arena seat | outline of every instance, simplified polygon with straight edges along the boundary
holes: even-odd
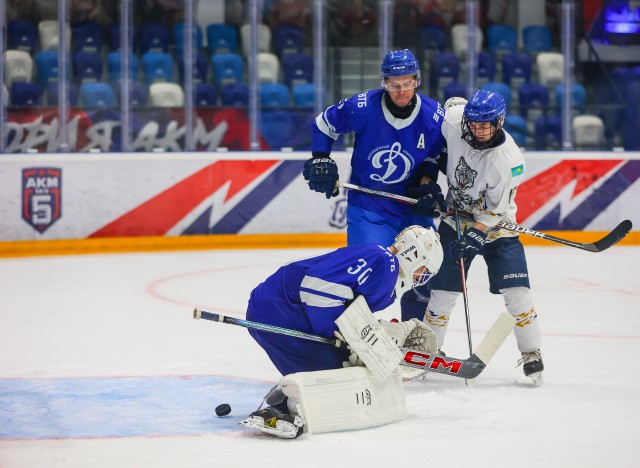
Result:
[[[13,82],[31,82],[33,78],[33,60],[30,54],[24,50],[7,50],[4,55],[4,80],[7,86],[10,88]]]
[[[101,108],[103,109],[115,107],[116,101],[115,93],[111,86],[106,83],[100,82],[90,83],[92,82],[85,82],[80,87],[80,103],[83,108]]]
[[[103,73],[103,64],[101,56],[97,53],[94,52],[79,51],[72,53],[72,65],[75,82],[78,84],[89,81],[93,82],[100,81]]]
[[[99,53],[101,52],[103,44],[103,32],[101,27],[96,22],[90,21],[85,21],[71,24],[72,34],[72,47],[74,51],[79,51]]]
[[[549,88],[553,88],[563,80],[564,73],[563,69],[564,65],[564,59],[562,54],[554,52],[542,52],[537,55],[536,59],[539,79],[538,80],[541,84]]]
[[[584,114],[574,116],[572,122],[574,141],[576,149],[600,149],[604,144],[605,140],[604,136],[605,128],[603,120],[598,115]]]
[[[58,54],[56,51],[48,50],[44,50],[37,53],[34,58],[37,72],[37,80],[41,87],[45,87],[51,81],[56,81],[58,78],[59,69],[58,68]]]
[[[517,52],[517,32],[513,27],[505,24],[493,24],[487,27],[487,40],[489,49],[497,58],[504,54],[513,53]]]
[[[182,53],[184,46],[184,37],[185,23],[176,23],[173,27],[172,32],[174,48],[177,53]],[[195,51],[201,51],[203,47],[203,35],[202,30],[199,25],[195,24],[193,26],[193,39],[192,46]]]
[[[215,88],[212,84],[208,83],[196,83],[194,91],[194,106],[199,107],[215,107],[217,102],[217,96]]]
[[[182,87],[175,83],[152,83],[149,88],[149,93],[151,105],[157,107],[180,107],[184,106],[184,93]]]
[[[228,54],[215,54],[211,57],[213,72],[213,80],[217,88],[221,90],[225,85],[242,82],[244,77],[244,61],[239,54],[230,53]]]
[[[226,107],[247,107],[249,99],[249,90],[247,85],[241,82],[237,82],[221,86],[220,94],[222,105]]]
[[[532,56],[541,52],[549,52],[552,48],[552,38],[550,29],[546,26],[542,25],[531,25],[523,28],[522,33],[524,50]]]
[[[278,58],[275,54],[267,52],[261,52],[256,55],[258,78],[259,82],[264,83],[275,83],[279,81],[280,71],[280,62]]]
[[[221,23],[219,24],[209,24],[206,29],[209,53],[211,54],[232,53],[237,53],[238,39],[238,34],[237,30],[233,25]]]
[[[266,25],[261,23],[257,25],[257,33],[258,37],[257,44],[257,52],[270,52],[271,48],[272,35],[270,28]],[[252,25],[248,24],[243,24],[240,28],[240,35],[243,55],[245,58],[249,56],[250,48],[251,29]]]
[[[170,82],[173,80],[174,72],[174,63],[172,57],[168,53],[160,52],[154,52],[150,51],[143,54],[142,57],[142,62],[144,81],[147,85],[158,82]]]
[[[315,95],[316,89],[314,83],[300,83],[293,86],[293,98],[295,107],[304,108],[313,108],[315,104]]]
[[[522,147],[526,146],[528,129],[526,120],[522,117],[517,115],[507,115],[505,118],[504,127],[506,131],[510,134],[518,146]]]
[[[120,51],[113,51],[108,54],[107,58],[108,80],[113,86],[121,80],[122,74],[122,57]],[[139,71],[139,60],[135,54],[131,53],[129,56],[129,71],[131,80],[137,80]]]
[[[139,28],[140,44],[140,53],[143,55],[148,52],[168,52],[169,42],[169,33],[167,28],[164,24],[158,23],[151,22],[140,24]]]
[[[56,81],[48,83],[46,87],[46,91],[47,105],[53,107],[59,106],[59,83]],[[72,83],[67,83],[67,99],[70,105],[77,106],[79,100],[78,89],[76,85]]]
[[[468,48],[468,28],[467,24],[457,24],[452,26],[451,31],[452,47],[454,52],[457,57],[462,58],[464,57]],[[475,48],[476,52],[480,52],[482,48],[483,38],[483,33],[481,27],[475,26],[476,40]]]
[[[128,91],[129,93],[130,107],[143,107],[147,106],[149,99],[149,92],[147,87],[142,83],[137,81],[133,81],[129,83]],[[122,105],[122,87],[119,82],[118,84],[112,84],[118,98],[118,102]]]
[[[201,52],[197,52],[196,56],[195,65],[192,61],[190,68],[193,74],[193,79],[194,83],[203,83],[207,81],[208,71],[208,67],[209,63],[205,55]],[[177,57],[177,62],[179,73],[181,83],[184,83],[184,55],[181,51]]]
[[[260,106],[264,108],[273,107],[288,107],[290,104],[290,97],[288,88],[283,83],[261,83],[259,88]]]
[[[40,40],[40,47],[42,51],[53,50],[57,50],[59,46],[59,22],[55,20],[43,20],[38,25],[38,29]],[[65,38],[67,47],[69,47],[71,42],[71,29],[67,26],[65,29]]]
[[[282,61],[283,73],[283,82],[290,87],[303,83],[311,83],[313,80],[313,58],[307,54],[290,54],[283,57]]]
[[[300,27],[289,25],[279,25],[274,28],[272,37],[273,41],[273,46],[276,54],[280,59],[289,54],[298,54],[303,53],[304,45],[304,32]]]
[[[7,42],[9,50],[19,50],[34,54],[38,43],[39,35],[35,24],[29,21],[17,20],[12,20],[7,22]]]
[[[42,105],[43,97],[42,88],[36,83],[15,81],[11,84],[10,99],[12,106],[19,107],[38,107]]]

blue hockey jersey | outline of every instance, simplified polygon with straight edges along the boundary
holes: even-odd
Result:
[[[394,291],[399,271],[397,258],[385,247],[373,243],[342,248],[326,254],[293,262],[280,268],[252,291],[247,310],[247,320],[269,324],[332,338],[337,328],[335,321],[358,295],[364,296],[372,312],[383,310],[392,304],[396,298]],[[336,368],[346,359],[343,351],[328,345],[270,333],[250,330],[251,334],[265,350],[273,362],[283,375],[294,372]]]
[[[373,189],[406,195],[406,187],[417,184],[424,174],[438,174],[437,159],[445,143],[441,130],[444,114],[442,107],[434,100],[419,94],[416,105],[411,115],[405,119],[395,118],[388,109],[383,99],[384,89],[378,89],[356,95],[328,108],[317,116],[313,125],[312,151],[331,152],[333,143],[340,134],[355,132],[355,141],[351,164],[351,183]],[[348,203],[393,219],[403,218],[411,215],[412,207],[392,200],[355,191],[348,191]]]

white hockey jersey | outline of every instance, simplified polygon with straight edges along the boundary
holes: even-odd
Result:
[[[461,229],[477,221],[491,228],[500,222],[515,223],[517,207],[515,201],[516,189],[523,180],[525,166],[522,152],[509,134],[505,131],[505,141],[497,147],[481,150],[473,149],[462,137],[461,124],[464,106],[458,105],[449,108],[446,112],[442,132],[447,142],[448,150],[446,172],[449,191],[447,195],[448,210],[453,211],[453,201],[457,201],[461,219]],[[487,242],[503,237],[514,237],[518,234],[501,229],[488,233]],[[455,220],[447,216],[443,221],[456,229]],[[474,219],[465,219],[465,215]]]

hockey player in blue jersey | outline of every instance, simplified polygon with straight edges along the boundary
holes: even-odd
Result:
[[[354,191],[348,192],[347,223],[347,245],[365,244],[373,242],[389,246],[397,232],[410,225],[434,226],[435,207],[445,208],[444,198],[438,184],[429,180],[437,181],[438,167],[437,159],[445,143],[441,133],[444,111],[436,101],[416,92],[421,80],[419,64],[412,52],[407,49],[387,52],[381,66],[381,88],[361,93],[328,108],[317,116],[312,126],[312,157],[304,165],[303,175],[312,190],[324,193],[327,199],[338,194],[336,184],[339,178],[337,165],[330,155],[333,144],[340,134],[356,133],[351,161],[351,183],[373,189],[419,198],[420,202],[414,207],[389,199]],[[403,321],[413,317],[422,319],[428,292],[425,288],[406,293],[401,304]]]
[[[402,379],[398,365],[402,356],[398,350],[410,335],[415,349],[425,352],[436,352],[435,334],[418,319],[396,323],[375,320],[372,313],[385,309],[395,301],[398,293],[426,283],[440,268],[443,256],[438,234],[431,228],[411,226],[397,235],[389,248],[379,244],[365,244],[345,247],[326,254],[293,262],[283,266],[252,291],[248,306],[246,319],[332,338],[336,336],[348,344],[351,352],[322,343],[250,329],[249,333],[267,353],[272,362],[284,377],[265,398],[268,407],[255,412],[242,424],[280,437],[293,438],[301,434],[304,426],[308,431],[321,432],[368,427],[402,419],[405,415]]]

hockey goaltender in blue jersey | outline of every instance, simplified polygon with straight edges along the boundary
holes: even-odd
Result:
[[[437,159],[445,143],[441,133],[444,111],[437,101],[417,93],[417,102],[411,116],[405,119],[395,118],[388,110],[383,99],[385,90],[381,88],[356,95],[328,108],[317,117],[313,125],[313,150],[330,153],[334,141],[339,135],[355,131],[357,143],[351,159],[351,183],[374,189],[405,195],[407,187],[419,185],[421,176],[430,175],[437,177],[438,171]],[[355,191],[348,191],[348,203],[376,213],[390,220],[406,218],[412,216],[412,206],[382,197],[378,197]]]
[[[335,321],[358,295],[363,295],[372,312],[383,310],[392,304],[396,299],[394,291],[398,277],[398,259],[385,247],[373,243],[339,249],[326,254],[293,262],[281,267],[272,275],[254,289],[250,296],[247,313],[248,320],[274,325],[332,338],[337,328]],[[249,330],[254,339],[264,348],[269,350],[269,355],[276,368],[284,375],[296,372],[341,368],[343,362],[348,360],[348,351],[318,343],[272,333]]]

